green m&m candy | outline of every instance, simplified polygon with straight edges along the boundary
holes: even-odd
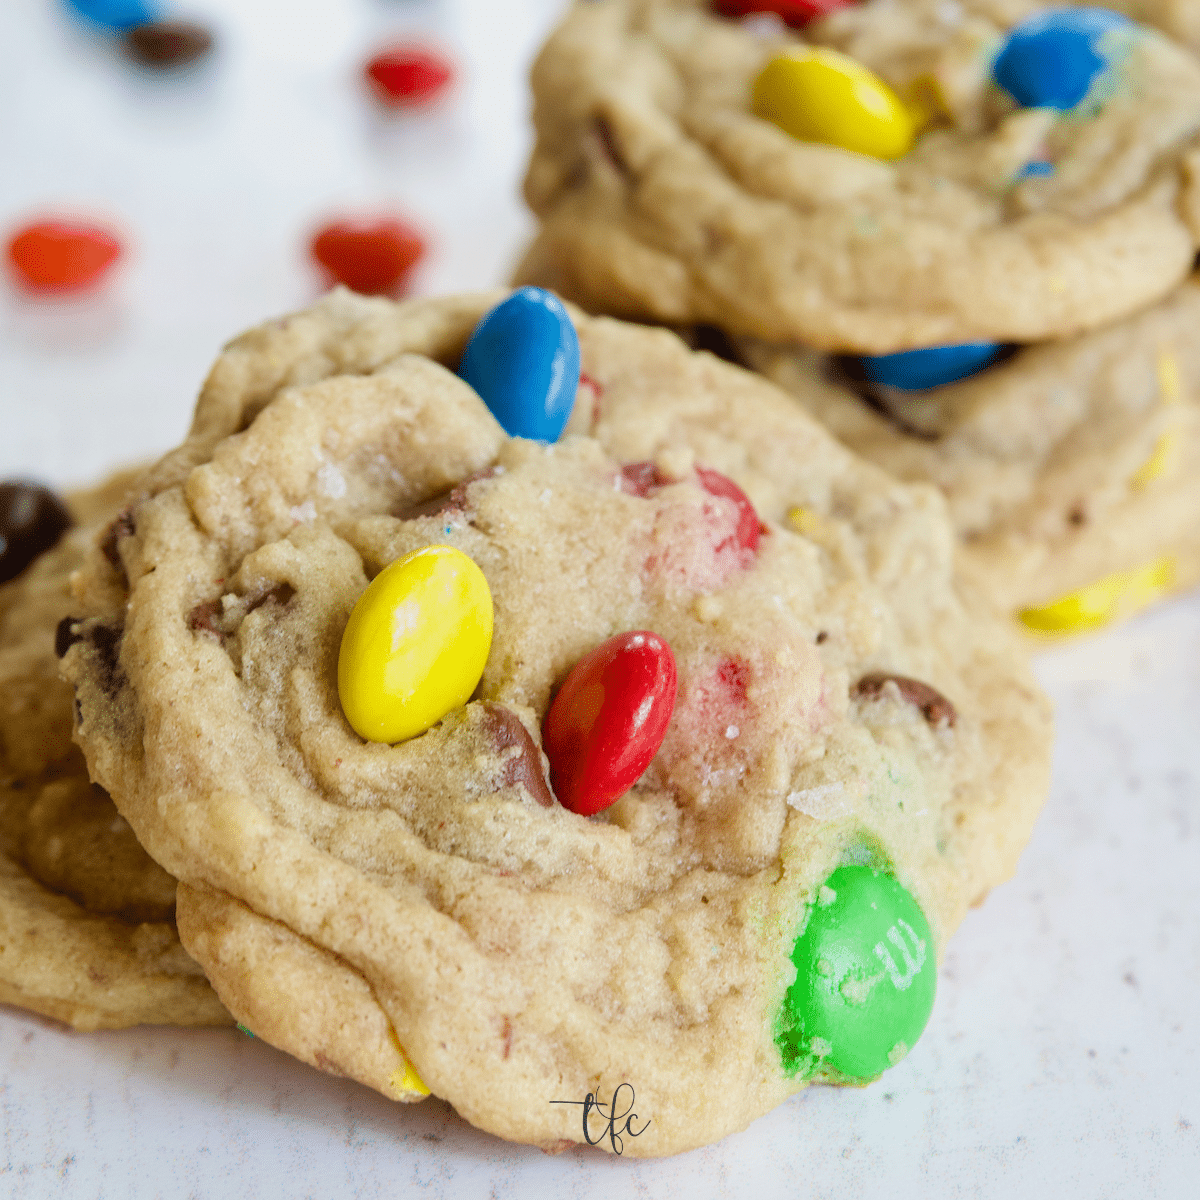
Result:
[[[788,1074],[823,1072],[854,1080],[870,1080],[901,1060],[920,1036],[932,1011],[936,985],[936,957],[929,925],[913,897],[888,873],[869,866],[849,865],[834,870],[822,888],[791,954],[798,976],[786,995],[776,1030],[776,1041]]]

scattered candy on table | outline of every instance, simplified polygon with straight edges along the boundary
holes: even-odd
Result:
[[[490,589],[480,568],[462,552],[450,546],[429,546],[406,555],[382,570],[357,601],[342,636],[338,666],[338,691],[348,723],[364,740],[392,744],[421,734],[470,698],[484,670],[492,641],[493,613]]]
[[[957,381],[977,373],[993,363],[1000,353],[1001,345],[989,341],[918,349],[878,356],[862,356],[859,361],[868,380],[907,391],[926,390]]]
[[[576,330],[562,302],[550,292],[536,287],[523,287],[486,314],[477,325],[467,345],[459,369],[459,374],[480,396],[508,435],[551,443],[557,441],[571,414],[580,379],[580,351]]]
[[[49,292],[61,292],[85,289],[98,283],[121,255],[121,242],[108,229],[90,222],[53,219],[33,223],[19,230],[8,243],[8,258],[19,279],[30,289]]]
[[[107,28],[120,31],[155,21],[160,14],[160,7],[149,0],[66,0],[69,6],[84,17]]]
[[[1097,76],[1111,65],[1119,51],[1113,42],[1136,28],[1125,16],[1102,8],[1077,8],[1046,11],[1027,18],[1008,33],[993,64],[993,77],[998,86],[1006,91],[1022,106],[1069,110],[1085,98]]]
[[[1118,618],[1131,615],[1170,593],[1174,586],[1177,572],[1175,559],[1170,556],[1162,556],[1133,570],[1112,573],[1084,587],[1066,594],[1044,606],[1022,610],[1018,615],[1022,623],[1032,630],[1043,633],[1067,633],[1099,629]]]
[[[713,0],[712,8],[719,14],[730,17],[740,17],[754,14],[773,13],[782,18],[790,27],[800,27],[812,20],[856,1],[854,0]]]
[[[130,56],[145,65],[165,68],[185,65],[202,57],[211,49],[213,42],[211,33],[202,26],[191,22],[170,20],[143,24],[130,29],[124,34],[124,44]]]
[[[917,1042],[931,1014],[936,988],[936,957],[928,922],[914,899],[892,876],[872,866],[850,865],[837,868],[821,887],[791,954],[798,976],[786,995],[775,1037],[786,1067],[792,1073],[834,1072],[847,1080],[870,1080],[900,1061]]]
[[[677,670],[671,647],[655,633],[643,630],[619,634],[602,643],[575,664],[553,700],[544,722],[543,740],[555,793],[563,807],[587,817],[605,809],[627,792],[647,768],[662,743],[674,709],[677,690]]]
[[[59,497],[49,488],[27,480],[0,481],[0,584],[13,579],[42,554],[53,547],[74,522],[68,510]]]
[[[374,92],[381,102],[387,105],[401,107],[414,107],[430,103],[449,86],[454,76],[454,68],[450,61],[430,48],[415,44],[397,44],[382,51],[371,58],[364,68],[364,73]]]
[[[311,240],[312,255],[335,281],[365,295],[394,294],[402,289],[409,273],[425,253],[425,241],[411,225],[396,217],[349,218],[323,226]]]
[[[752,92],[753,113],[772,122],[798,140],[823,143],[882,159],[895,159],[909,153],[916,133],[915,118],[894,91],[882,80],[857,61],[837,51],[821,47],[795,47],[769,60],[754,82]]]

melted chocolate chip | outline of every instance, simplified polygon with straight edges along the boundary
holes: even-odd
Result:
[[[491,467],[470,476],[456,484],[451,488],[403,510],[398,514],[404,521],[451,512],[460,513],[468,511],[469,507],[466,494],[469,485],[479,480],[489,478],[496,474],[496,467]]]
[[[464,485],[459,484],[403,511],[400,515],[401,519],[408,520],[424,517],[440,515],[447,512],[461,512],[465,509]]]
[[[631,172],[616,136],[608,120],[604,116],[598,115],[594,118],[594,128],[597,142],[604,156],[619,174],[629,177]]]
[[[651,460],[624,464],[621,468],[620,483],[622,492],[642,498],[648,497],[653,490],[666,486],[671,482]]]
[[[188,615],[188,624],[190,629],[194,631],[218,636],[222,636],[222,632],[219,622],[223,609],[219,599],[202,602],[195,606]]]
[[[862,677],[852,690],[854,695],[871,699],[881,695],[885,686],[889,681],[895,683],[902,697],[919,708],[928,722],[935,727],[943,722],[952,727],[956,722],[957,716],[955,708],[945,697],[925,683],[908,677],[883,673],[875,673]]]
[[[508,759],[499,782],[501,786],[522,785],[537,803],[545,807],[553,807],[555,800],[543,772],[540,752],[528,731],[516,715],[508,707],[486,700],[483,704],[485,716],[485,727],[492,739],[495,749],[500,752],[515,746],[520,753]]]
[[[16,577],[38,557],[53,547],[74,523],[69,511],[53,491],[32,481],[14,480],[0,483],[0,583]]]
[[[296,593],[295,587],[284,581],[252,601],[247,608],[247,614],[269,602],[284,606],[293,598]]]
[[[121,511],[106,530],[100,542],[100,549],[111,565],[124,575],[124,570],[118,547],[121,540],[135,534],[135,524],[131,508],[127,507]]]
[[[684,339],[693,349],[707,351],[719,358],[732,364],[745,367],[746,362],[729,334],[717,326],[706,324],[697,324],[685,333]]]
[[[1082,501],[1075,504],[1069,512],[1067,517],[1069,524],[1075,527],[1081,527],[1087,523],[1087,512],[1085,506]]]
[[[195,61],[211,49],[213,42],[212,34],[204,26],[184,21],[157,21],[134,27],[125,34],[124,42],[128,53],[137,61],[151,67],[176,67]]]
[[[124,675],[119,663],[119,655],[123,629],[97,624],[86,631],[86,636],[95,647],[101,673],[100,683],[107,695],[114,696],[119,692],[124,683]]]
[[[110,697],[116,695],[124,684],[124,675],[119,663],[119,651],[124,628],[107,626],[99,623],[87,624],[84,619],[67,617],[60,622],[56,629],[55,648],[60,658],[76,643],[84,643],[94,648],[99,684]],[[82,716],[78,698],[76,704],[76,722],[80,721]],[[76,624],[84,627],[79,630],[73,629]]]
[[[84,640],[84,635],[73,631],[72,626],[82,620],[71,616],[66,616],[56,626],[54,647],[56,655],[59,659],[63,658],[72,645],[79,641]]]

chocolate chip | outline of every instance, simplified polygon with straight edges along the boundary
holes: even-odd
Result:
[[[1073,526],[1080,527],[1086,524],[1087,520],[1087,514],[1085,506],[1081,500],[1075,504],[1068,513],[1068,522]]]
[[[203,602],[195,606],[188,615],[188,626],[193,631],[215,635],[221,637],[223,633],[218,622],[223,611],[220,599]]]
[[[13,480],[0,483],[0,583],[16,577],[38,557],[54,546],[74,522],[67,508],[55,493],[42,485],[26,480]]]
[[[555,800],[543,772],[540,751],[522,722],[510,709],[496,702],[484,701],[483,706],[485,717],[485,726],[497,751],[502,752],[510,747],[518,747],[519,753],[506,761],[503,775],[499,782],[501,786],[522,785],[536,802],[545,807],[553,807]]]
[[[748,364],[727,332],[715,325],[697,324],[685,332],[684,339],[694,350],[707,351],[727,362],[744,367]]]
[[[124,684],[124,675],[119,664],[120,645],[123,634],[123,628],[88,622],[80,618],[66,617],[56,627],[55,650],[61,658],[71,646],[77,643],[84,643],[94,648],[99,682],[104,691],[111,697],[116,695]],[[76,719],[78,724],[83,714],[76,699]],[[72,629],[75,624],[83,627],[77,631]]]
[[[159,21],[136,26],[127,32],[124,39],[127,52],[137,61],[152,67],[176,67],[192,62],[206,54],[212,48],[213,38],[209,31],[200,25],[183,21]]]
[[[284,606],[293,598],[296,593],[294,587],[287,582],[283,582],[250,602],[247,608],[247,614],[269,602]]]
[[[124,508],[108,527],[100,541],[100,548],[107,560],[124,575],[124,570],[118,547],[121,540],[135,534],[135,525],[131,507]]]
[[[94,645],[100,669],[100,682],[103,689],[110,697],[116,695],[124,684],[124,674],[119,664],[120,645],[123,634],[123,628],[97,624],[87,629],[84,636]]]
[[[624,464],[621,468],[620,482],[621,490],[625,493],[646,499],[653,490],[666,486],[671,482],[651,460]]]
[[[610,123],[604,116],[598,115],[594,118],[594,129],[597,143],[604,156],[618,173],[628,177],[631,173],[619,143]]]
[[[447,512],[461,512],[464,508],[464,487],[460,484],[451,489],[440,493],[414,506],[403,511],[400,515],[402,519],[409,520],[423,517],[440,515]]]
[[[466,493],[469,485],[479,480],[489,478],[496,474],[496,467],[491,467],[474,474],[456,484],[451,488],[403,510],[398,514],[404,521],[447,513],[462,513],[469,509]]]
[[[927,721],[934,727],[944,722],[952,727],[956,722],[957,716],[955,708],[945,697],[925,683],[908,677],[882,673],[865,675],[852,689],[853,695],[870,699],[879,697],[888,681],[894,683],[905,700],[919,707]]]
[[[68,616],[62,619],[56,626],[54,647],[56,655],[59,659],[63,658],[72,645],[83,639],[85,635],[73,632],[72,626],[82,619]]]

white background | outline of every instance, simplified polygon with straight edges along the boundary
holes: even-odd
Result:
[[[659,1163],[612,1159],[581,1148],[555,1158],[478,1133],[436,1100],[405,1110],[356,1085],[319,1074],[234,1031],[135,1030],[86,1036],[0,1006],[0,1195],[108,1198],[171,1196],[785,1197],[1197,1197],[1200,1186],[1200,597],[1175,602],[1123,628],[1044,654],[1038,671],[1059,706],[1054,792],[1016,878],[970,915],[950,948],[931,1025],[912,1055],[879,1082],[863,1090],[812,1089],[721,1144]],[[133,252],[100,295],[68,302],[30,301],[0,276],[0,476],[31,473],[61,485],[92,480],[116,463],[160,453],[183,435],[196,388],[220,344],[239,329],[310,301],[322,286],[306,255],[308,233],[328,215],[396,206],[428,232],[434,249],[413,282],[426,294],[501,283],[531,228],[517,191],[528,144],[525,69],[561,0],[196,0],[189,10],[217,29],[220,49],[203,68],[164,78],[138,73],[113,46],[69,19],[59,0],[0,0],[0,234],[49,209],[106,217],[125,232]],[[462,86],[435,113],[387,119],[361,87],[359,66],[389,35],[407,32],[437,38],[462,65]]]

